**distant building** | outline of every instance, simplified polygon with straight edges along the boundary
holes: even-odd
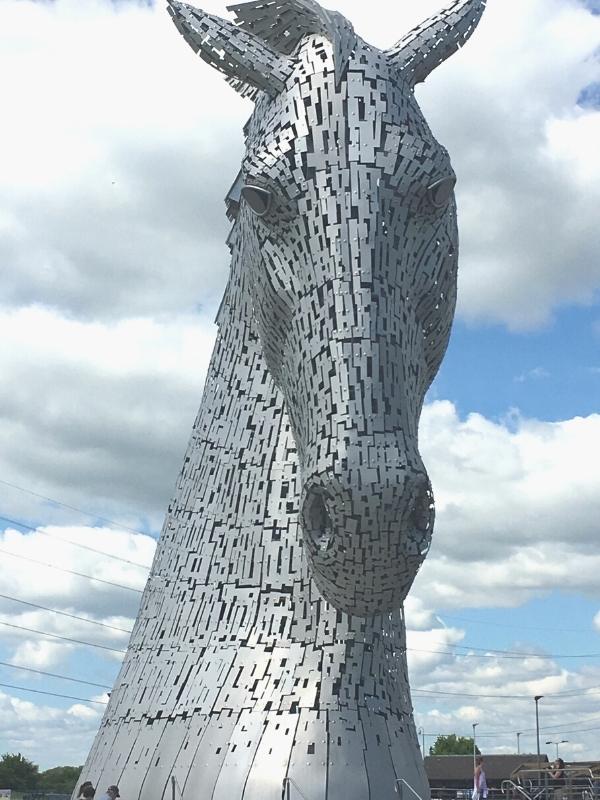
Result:
[[[473,782],[473,755],[448,755],[446,756],[426,756],[424,760],[426,772],[432,789],[441,788],[447,788],[459,790],[466,790],[472,788]],[[485,771],[488,787],[500,789],[502,781],[510,779],[520,770],[535,769],[537,765],[537,754],[531,754],[487,755],[483,754]],[[541,765],[545,767],[549,764],[547,755],[543,754],[539,757]]]

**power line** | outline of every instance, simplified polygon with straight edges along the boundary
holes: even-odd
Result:
[[[132,587],[120,584],[93,576],[64,568],[50,563],[40,561],[24,555],[14,553],[3,548],[0,548],[0,552],[10,556],[53,569],[57,570],[64,573],[71,574],[118,588],[124,589],[141,594],[142,590],[136,589]]]
[[[477,741],[481,738],[513,737],[518,733],[529,733],[535,737],[535,728],[527,731],[511,731],[481,732],[477,731]],[[598,726],[587,728],[574,728],[570,730],[559,732],[566,734],[575,734],[595,731],[600,729]],[[444,733],[432,733],[425,731],[424,735],[431,738],[438,737],[445,737],[449,735],[448,732]],[[458,735],[467,738],[472,738],[472,730]],[[552,734],[552,729],[540,729],[540,733],[544,732],[547,735]],[[575,723],[569,723],[574,725]]]
[[[54,540],[58,540],[79,548],[116,560],[138,567],[150,570],[150,566],[114,555],[97,549],[84,544],[78,543],[63,537],[50,534],[42,530],[38,527],[32,526],[10,518],[0,515],[0,519],[17,526],[34,532],[38,534]]]
[[[148,535],[143,532],[112,520],[67,504],[25,488],[14,484],[0,478],[0,483],[17,490],[39,498],[59,506],[96,519],[103,522],[106,522],[137,534]]]
[[[598,716],[594,715],[585,720],[579,721],[575,720],[568,723],[563,723],[563,726],[557,725],[544,727],[540,727],[540,732],[550,736],[553,733],[559,734],[576,733],[600,730],[600,727],[596,726],[587,728],[574,728],[575,725],[585,725],[590,722],[594,722],[599,721]],[[512,731],[500,730],[477,731],[477,739],[482,737],[487,738],[491,738],[503,736],[515,736],[517,733],[535,735],[536,728],[522,728],[518,731],[516,730]],[[427,736],[444,736],[449,735],[446,733],[426,733]],[[472,737],[472,733],[462,735]],[[573,730],[564,730],[565,727]]]
[[[470,653],[461,653],[457,654],[449,651],[442,651],[426,650],[407,647],[405,651],[431,654],[452,655],[459,655],[464,657],[483,658],[506,658],[510,659],[535,658],[545,659],[556,658],[585,658],[600,657],[600,653],[582,654],[553,654],[543,655],[527,653],[518,653],[514,651],[492,650],[484,648],[472,648],[466,645],[449,645],[453,647],[457,647],[468,650],[487,650],[486,654]],[[0,598],[19,603],[84,622],[124,633],[131,633],[133,629],[124,629],[74,614],[51,608],[0,593]],[[415,689],[414,691],[423,691],[443,695],[448,695],[482,697],[528,698],[528,695],[480,695],[465,693],[455,693],[440,691]],[[583,691],[574,690],[563,693],[556,693],[546,696],[578,696],[600,687],[591,687]],[[79,573],[73,573],[82,577],[87,577],[93,580],[102,580],[89,576],[83,576]],[[116,584],[110,584],[136,591],[141,591]]]
[[[0,661],[0,666],[8,667],[13,669],[26,671],[51,677],[107,689],[112,687],[79,679]],[[96,647],[124,654],[125,650],[118,650],[99,644],[91,643],[30,629],[4,622],[0,622],[0,624],[54,638],[92,647]],[[532,699],[527,695],[492,695],[468,693],[456,693],[419,689],[415,689],[412,691],[430,694],[460,696],[479,698],[486,697],[508,699]],[[561,733],[584,732],[600,730],[596,727],[588,728],[579,728],[572,731],[563,730],[577,724],[572,722],[539,728],[543,732],[549,734],[554,732]],[[71,696],[0,683],[0,686],[14,689],[87,702],[99,702]],[[499,736],[514,736],[517,731],[478,731],[478,737],[493,738]],[[523,733],[532,733],[536,730],[532,728],[519,731]],[[564,692],[545,696],[548,697],[564,696]],[[587,721],[594,721],[597,717],[592,717]],[[430,736],[436,736],[444,734],[426,734]]]
[[[8,595],[0,594],[0,598],[15,602],[53,613],[59,615],[67,617],[105,628],[128,634],[131,634],[131,629],[126,629],[111,625],[67,612],[51,608],[31,602],[19,599]]]
[[[458,656],[474,658],[492,658],[514,660],[519,660],[527,658],[536,658],[544,660],[557,659],[600,658],[600,653],[576,654],[548,654],[520,653],[513,651],[494,650],[487,648],[475,648],[464,645],[446,645],[444,646],[459,648],[469,650],[485,650],[485,653],[458,653],[447,651],[442,651],[428,650],[413,648],[406,648],[407,652],[413,652],[444,655]]]
[[[110,690],[113,687],[76,678],[57,674],[45,671],[23,666],[11,664],[7,662],[0,661],[0,667],[5,667],[17,670],[21,670],[59,679],[62,680],[73,682]]]
[[[554,733],[563,733],[562,728],[572,727],[577,724],[584,725],[590,722],[600,722],[600,715],[593,715],[583,720],[576,720],[566,723],[544,726],[540,727],[540,732],[549,734]],[[515,735],[518,731],[506,731],[502,729],[492,730],[477,732],[477,737],[482,736],[490,737],[504,735]],[[536,727],[530,728],[521,728],[519,732],[526,734],[528,733],[532,735],[536,734]],[[548,697],[549,695],[544,696]]]
[[[23,687],[4,683],[0,683],[0,687],[13,689],[21,691],[28,692],[62,698],[74,700],[89,703],[107,705],[107,701],[96,700],[85,698],[76,697],[68,695],[46,691]]]
[[[413,688],[413,693],[419,693],[427,695],[459,697],[510,699],[522,699],[531,700],[531,695],[494,694],[459,692],[451,692],[443,690],[433,690],[421,688]],[[10,623],[0,622],[0,624],[55,638],[82,645],[106,649],[125,655],[126,650],[120,650],[103,645],[84,641],[32,629]],[[591,691],[599,691],[600,687],[596,686],[580,690],[573,690],[566,692],[547,694],[546,697],[567,698],[587,695]],[[130,634],[130,630],[123,629],[90,620],[76,615],[66,614],[68,616],[82,621],[89,622]],[[16,600],[19,602],[56,613],[65,613],[24,601]],[[12,600],[10,596],[0,594],[0,597]]]
[[[533,695],[501,694],[470,693],[464,692],[453,692],[437,690],[422,689],[418,688],[411,691],[414,693],[420,693],[429,695],[459,697],[486,698],[507,699],[522,699],[530,701]],[[586,695],[591,691],[600,691],[600,687],[591,687],[585,690],[562,693],[545,694],[545,697],[552,697],[568,699]]]
[[[0,621],[0,625],[41,635],[81,645],[107,650],[121,654],[125,654],[127,650],[118,649],[105,645],[80,640],[55,634],[37,630],[3,621]]]
[[[590,629],[576,628],[558,628],[546,626],[528,626],[516,625],[508,623],[490,622],[482,620],[478,620],[465,617],[444,614],[436,616],[442,623],[444,619],[460,621],[475,624],[479,624],[487,626],[508,628],[512,630],[522,630],[543,631],[556,633],[557,632],[584,633],[589,634]]]
[[[580,728],[569,730],[562,730],[558,733],[565,734],[576,734],[600,730],[599,726],[588,728]],[[551,734],[553,731],[549,729],[544,729],[547,734]],[[575,722],[571,724],[576,724]]]

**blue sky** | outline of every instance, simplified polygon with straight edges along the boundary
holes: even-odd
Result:
[[[511,332],[501,325],[475,327],[459,321],[455,324],[446,358],[430,393],[431,398],[440,397],[452,400],[463,414],[475,409],[494,419],[504,418],[517,408],[522,415],[550,421],[597,413],[600,394],[600,332],[598,325],[600,314],[597,304],[586,307],[562,309],[556,312],[552,321],[541,329],[525,332]]]
[[[450,151],[457,175],[461,246],[458,312],[446,359],[428,396],[421,423],[421,447],[436,493],[437,517],[433,548],[407,602],[412,687],[453,695],[415,693],[416,722],[428,733],[469,733],[475,721],[489,752],[511,752],[516,736],[485,735],[533,728],[533,694],[543,694],[542,727],[571,726],[565,758],[598,757],[600,693],[582,694],[600,683],[600,657],[560,658],[553,656],[600,653],[599,537],[600,479],[596,465],[600,439],[600,156],[600,6],[596,0],[489,0],[485,17],[472,41],[418,90],[418,99],[436,135]],[[0,294],[0,514],[33,527],[34,531],[0,520],[0,549],[141,590],[145,574],[142,568],[64,543],[63,539],[148,565],[197,408],[215,333],[213,319],[227,277],[226,222],[222,201],[242,158],[242,126],[251,108],[178,41],[162,3],[9,0],[0,5],[0,71],[14,76],[6,91],[6,123],[0,131],[0,263],[5,267]],[[87,622],[0,600],[0,620],[121,649],[135,617],[138,594],[4,555],[0,559],[0,592],[92,620]],[[99,723],[101,706],[0,687],[0,751],[20,751],[45,767],[83,761]],[[0,626],[0,661],[110,685],[119,669],[119,655]],[[439,0],[408,0],[391,10],[386,0],[332,2],[370,42],[384,47],[444,4]],[[103,689],[0,667],[0,683],[102,700]],[[544,659],[502,659],[496,650],[546,654]],[[206,0],[205,9],[225,16],[225,2]],[[535,746],[530,731],[521,739],[524,750]]]

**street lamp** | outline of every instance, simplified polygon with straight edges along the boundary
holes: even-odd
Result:
[[[479,723],[474,723],[472,724],[473,732],[473,768],[475,773],[476,767],[477,769],[476,760],[476,728],[478,724]]]
[[[556,745],[556,759],[558,759],[559,755],[559,745],[564,743],[568,743],[570,741],[568,740],[562,740],[558,741],[548,740],[550,741],[546,741],[546,744]]]
[[[517,754],[520,754],[520,737],[522,734],[522,732],[518,732],[516,733],[517,739]]]
[[[540,695],[534,697],[536,713],[536,729],[537,751],[538,780],[538,783],[541,783],[541,764],[540,743],[539,720],[539,711],[538,706],[539,700],[544,697]]]

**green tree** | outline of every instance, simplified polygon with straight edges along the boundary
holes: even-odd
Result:
[[[65,793],[71,793],[76,785],[82,770],[82,766],[59,766],[42,772],[39,779],[38,788],[48,792]]]
[[[429,750],[429,755],[472,755],[474,743],[473,738],[469,737],[460,737],[455,734],[439,736],[433,745]],[[477,746],[475,749],[476,754],[480,754],[480,750]]]
[[[0,788],[20,791],[37,788],[39,779],[39,771],[38,766],[20,754],[12,754],[6,753],[0,759]]]

